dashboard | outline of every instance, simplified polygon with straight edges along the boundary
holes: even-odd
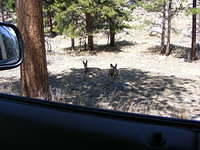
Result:
[[[156,117],[125,113],[94,109],[77,106],[60,104],[38,100],[21,97],[0,94],[0,143],[5,144],[12,144],[24,146],[24,144],[35,145],[49,147],[53,145],[61,146],[62,145],[73,147],[73,149],[77,149],[81,147],[81,149],[107,148],[110,146],[111,149],[118,148],[128,149],[147,150],[200,150],[200,141],[199,122]]]

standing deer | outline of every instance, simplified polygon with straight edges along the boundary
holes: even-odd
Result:
[[[84,72],[85,74],[89,73],[88,62],[88,60],[84,61],[82,61],[84,66]]]
[[[113,80],[117,78],[119,74],[119,72],[117,68],[117,64],[115,64],[115,66],[112,64],[110,64],[109,74],[108,74],[110,78],[111,76],[111,80],[112,78]]]
[[[82,61],[82,62],[84,66],[84,73],[85,75],[89,75],[90,78],[93,77],[100,75],[101,71],[101,69],[97,67],[88,67],[88,60],[84,61]]]

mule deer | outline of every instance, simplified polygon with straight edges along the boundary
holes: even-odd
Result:
[[[89,73],[88,64],[88,60],[84,61],[82,61],[84,66],[84,72],[85,74]]]
[[[113,80],[117,78],[119,74],[119,72],[117,68],[117,64],[115,64],[115,66],[112,64],[110,64],[109,74],[108,74],[110,78],[111,76],[111,80],[112,78]]]
[[[93,77],[99,75],[101,73],[101,69],[96,67],[88,67],[88,60],[84,60],[86,61],[82,61],[82,62],[84,66],[84,74],[90,75],[89,76],[89,77]]]

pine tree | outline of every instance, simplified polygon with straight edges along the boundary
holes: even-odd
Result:
[[[126,28],[129,28],[128,22],[131,21],[132,17],[131,16],[132,10],[134,7],[127,2],[129,1],[121,0],[109,0],[111,1],[102,0],[100,4],[100,8],[99,13],[102,15],[100,15],[104,20],[104,27],[105,29],[109,29],[110,39],[110,46],[115,46],[115,37],[116,33],[121,31]]]
[[[74,49],[75,49],[75,38],[81,36],[83,36],[83,33],[85,33],[84,29],[85,25],[84,26],[83,20],[82,13],[77,10],[76,1],[57,0],[56,0],[53,6],[56,12],[55,18],[57,26],[56,24],[56,28],[57,30],[60,34],[64,34],[70,37],[71,37],[71,48]]]
[[[17,24],[19,29],[22,34],[22,36],[24,43],[25,55],[23,64],[21,66],[21,75],[22,95],[24,96],[47,99],[49,98],[48,83],[48,77],[47,66],[45,50],[44,39],[43,25],[42,8],[42,0],[17,0],[16,7],[17,5],[16,11],[17,9]]]
[[[166,56],[169,56],[171,52],[170,43],[171,45],[171,30],[172,24],[171,26],[172,18],[172,0],[169,0],[168,3],[168,15],[167,20],[168,24],[167,33],[167,41],[166,48],[165,52]]]
[[[111,1],[103,0],[78,0],[70,1],[56,0],[56,4],[55,6],[56,10],[56,14],[57,28],[60,33],[64,33],[72,38],[72,46],[73,48],[74,39],[75,37],[79,37],[83,38],[87,37],[87,49],[89,50],[93,50],[94,48],[94,44],[93,37],[94,33],[101,31],[108,30],[109,30],[110,40],[110,45],[113,46],[115,45],[115,37],[116,33],[123,30],[123,29],[128,27],[127,22],[130,21],[131,17],[131,10],[132,6],[127,4],[129,3],[128,2],[123,0],[109,0]]]
[[[43,0],[43,9],[44,19],[44,23],[45,27],[49,27],[49,31],[52,36],[55,35],[54,28],[54,22],[55,10],[53,6],[55,4],[55,0]]]
[[[95,31],[95,27],[94,23],[96,18],[94,17],[97,15],[98,11],[98,0],[78,0],[71,5],[75,8],[76,8],[77,15],[78,13],[83,20],[84,25],[85,23],[85,33],[87,37],[87,46],[88,50],[93,50],[94,48],[94,46],[93,35]]]
[[[147,11],[156,12],[160,13],[162,17],[161,16],[162,21],[162,25],[161,42],[161,54],[170,55],[171,51],[170,45],[171,43],[171,30],[172,26],[171,24],[173,17],[179,13],[180,11],[184,10],[184,8],[182,4],[186,1],[185,0],[179,1],[177,6],[175,6],[173,5],[175,0],[151,0],[149,1],[139,1],[138,4],[146,9]],[[167,36],[167,43],[164,42],[166,41],[165,39]],[[167,22],[167,27],[166,25]]]
[[[165,54],[165,48],[166,50],[165,46],[165,42],[166,30],[166,5],[167,7],[166,2],[165,0],[163,1],[162,12],[162,26],[161,41],[161,54]]]
[[[152,0],[148,1],[137,1],[137,3],[138,5],[143,7],[143,8],[149,12],[155,12],[160,13],[161,18],[162,22],[161,27],[162,28],[161,35],[161,54],[165,54],[166,50],[166,43],[164,42],[166,42],[165,38],[166,40],[166,35],[167,25],[166,27],[167,19],[167,6],[168,0]]]
[[[197,22],[196,13],[195,11],[192,16],[192,44],[190,45],[192,45],[190,58],[191,60],[192,61],[197,59],[196,52],[197,49],[196,44],[196,26]],[[197,0],[193,0],[193,9],[195,10],[197,7]]]

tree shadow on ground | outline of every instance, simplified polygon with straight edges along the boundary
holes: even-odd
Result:
[[[96,51],[99,52],[112,52],[117,53],[122,52],[122,49],[127,46],[134,46],[137,44],[134,42],[132,42],[124,40],[122,41],[120,41],[116,42],[114,47],[112,47],[108,45],[96,45]]]
[[[177,45],[171,44],[170,47],[172,51],[171,50],[171,55],[177,58],[181,58],[188,59],[188,55],[191,50],[191,48]],[[156,45],[156,46],[148,48],[149,51],[147,52],[154,54],[160,54],[161,50],[161,46]]]
[[[132,46],[136,45],[136,43],[127,41],[126,40],[120,41],[116,42],[114,47],[104,44],[100,45],[94,45],[94,50],[92,51],[86,50],[85,51],[83,47],[80,51],[80,47],[78,46],[77,45],[73,51],[71,48],[72,47],[68,47],[63,50],[68,54],[72,54],[74,55],[74,54],[78,56],[85,53],[88,53],[92,55],[96,55],[97,53],[106,52],[113,53],[117,53],[122,52],[122,49],[127,46]]]
[[[50,90],[52,95],[52,101],[77,105],[81,105],[89,107],[94,107],[98,108],[109,109],[126,112],[130,112],[163,116],[182,117],[179,113],[188,113],[183,110],[188,108],[179,109],[189,102],[185,100],[185,94],[192,95],[191,91],[187,89],[185,85],[189,85],[195,81],[188,79],[181,79],[173,76],[169,76],[153,75],[151,73],[136,69],[129,69],[123,68],[119,69],[120,73],[119,77],[115,80],[110,79],[108,75],[108,69],[91,70],[90,74],[84,75],[84,69],[78,68],[72,68],[70,72],[64,72],[60,74],[50,74],[49,77]],[[20,95],[20,81],[15,78],[5,78],[1,77],[0,88],[0,92],[9,94]],[[199,110],[198,104],[195,108]],[[199,115],[192,117],[199,117]]]
[[[88,75],[85,75],[83,69],[78,69],[72,68],[70,73],[68,72],[64,72],[61,74],[54,75],[50,75],[49,82],[51,86],[52,93],[56,101],[78,105],[108,109],[126,112],[134,112],[138,113],[149,114],[155,111],[170,115],[171,112],[178,113],[181,111],[174,105],[184,103],[184,98],[183,93],[189,93],[189,91],[181,85],[187,84],[194,81],[186,79],[180,79],[173,76],[154,76],[150,75],[150,73],[135,69],[120,69],[120,76],[115,80],[111,80],[108,75],[108,69],[101,69],[100,71],[92,72]]]

